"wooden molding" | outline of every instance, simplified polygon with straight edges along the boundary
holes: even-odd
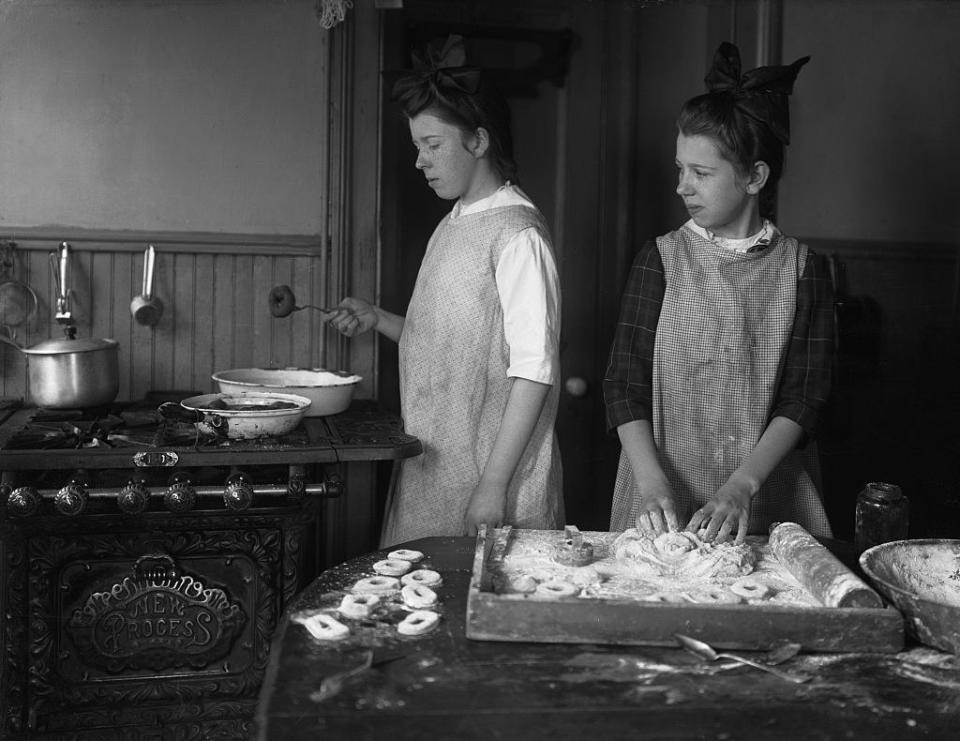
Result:
[[[79,249],[118,252],[142,252],[147,244],[154,244],[166,252],[200,254],[218,254],[226,252],[237,254],[312,256],[323,254],[323,241],[320,235],[276,235],[233,233],[104,230],[93,230],[70,227],[8,227],[0,231],[0,241],[14,241],[18,250],[50,250],[64,240]]]

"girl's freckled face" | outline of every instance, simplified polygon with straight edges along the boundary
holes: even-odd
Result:
[[[746,180],[725,157],[711,138],[699,135],[686,136],[681,133],[677,137],[676,152],[676,165],[678,169],[678,179],[677,192],[695,223],[719,236],[737,238],[749,236],[751,226],[750,219],[751,196],[746,192]]]
[[[417,150],[416,167],[424,173],[428,184],[441,198],[450,200],[460,198],[469,191],[477,168],[477,160],[467,148],[463,132],[460,128],[443,121],[431,113],[424,112],[409,120],[409,124],[412,141]]]

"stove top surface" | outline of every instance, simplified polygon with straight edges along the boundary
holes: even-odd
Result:
[[[158,412],[159,404],[171,398],[149,398],[143,401],[119,402],[103,407],[82,409],[46,409],[24,406],[11,410],[9,406],[0,413],[0,452],[3,460],[0,469],[84,466],[100,467],[157,465],[157,456],[169,455],[184,465],[239,463],[320,463],[353,460],[399,459],[419,454],[423,449],[418,439],[403,432],[399,418],[382,410],[374,400],[355,400],[347,412],[327,417],[306,417],[290,434],[252,439],[232,439],[205,430],[193,423],[167,419]]]
[[[281,437],[260,438],[256,440],[233,440],[217,434],[203,431],[196,424],[165,419],[159,414],[156,404],[145,402],[133,402],[86,409],[37,409],[0,444],[0,450],[61,450],[152,447],[248,447],[252,444],[279,446],[305,446],[311,444],[306,427],[301,425],[289,434]]]

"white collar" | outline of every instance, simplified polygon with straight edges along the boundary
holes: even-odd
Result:
[[[451,219],[487,210],[493,208],[512,205],[532,205],[528,196],[517,186],[507,181],[493,193],[466,206],[459,199],[450,212]]]
[[[711,231],[698,225],[691,219],[685,224],[694,232],[705,239],[725,249],[740,253],[757,252],[770,245],[779,233],[778,229],[770,220],[765,218],[759,231],[753,235],[743,238],[729,238],[716,235]]]

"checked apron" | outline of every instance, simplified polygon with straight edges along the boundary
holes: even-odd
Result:
[[[471,495],[488,460],[513,382],[507,375],[509,348],[504,337],[503,314],[495,279],[495,267],[504,248],[516,232],[532,226],[547,232],[538,210],[521,206],[505,206],[442,220],[432,236],[422,262],[399,342],[400,391],[404,430],[423,441],[424,454],[403,461],[396,491],[389,504],[381,540],[382,547],[425,536],[465,534],[463,518]],[[508,488],[505,521],[517,528],[556,529],[563,523],[561,458],[553,428],[558,406],[559,385],[552,386],[539,419]]]
[[[673,488],[681,523],[712,496],[753,449],[767,425],[776,396],[794,321],[797,282],[804,268],[808,248],[780,234],[766,250],[742,254],[722,248],[685,227],[657,239],[665,273],[665,292],[657,329],[653,362],[653,394],[652,429],[661,464]],[[772,473],[751,502],[749,532],[766,534],[769,524],[779,521],[797,522],[815,536],[831,537],[831,531],[815,482],[820,473],[814,445],[792,450]],[[627,457],[621,453],[612,507],[611,531],[634,527],[639,497]]]

